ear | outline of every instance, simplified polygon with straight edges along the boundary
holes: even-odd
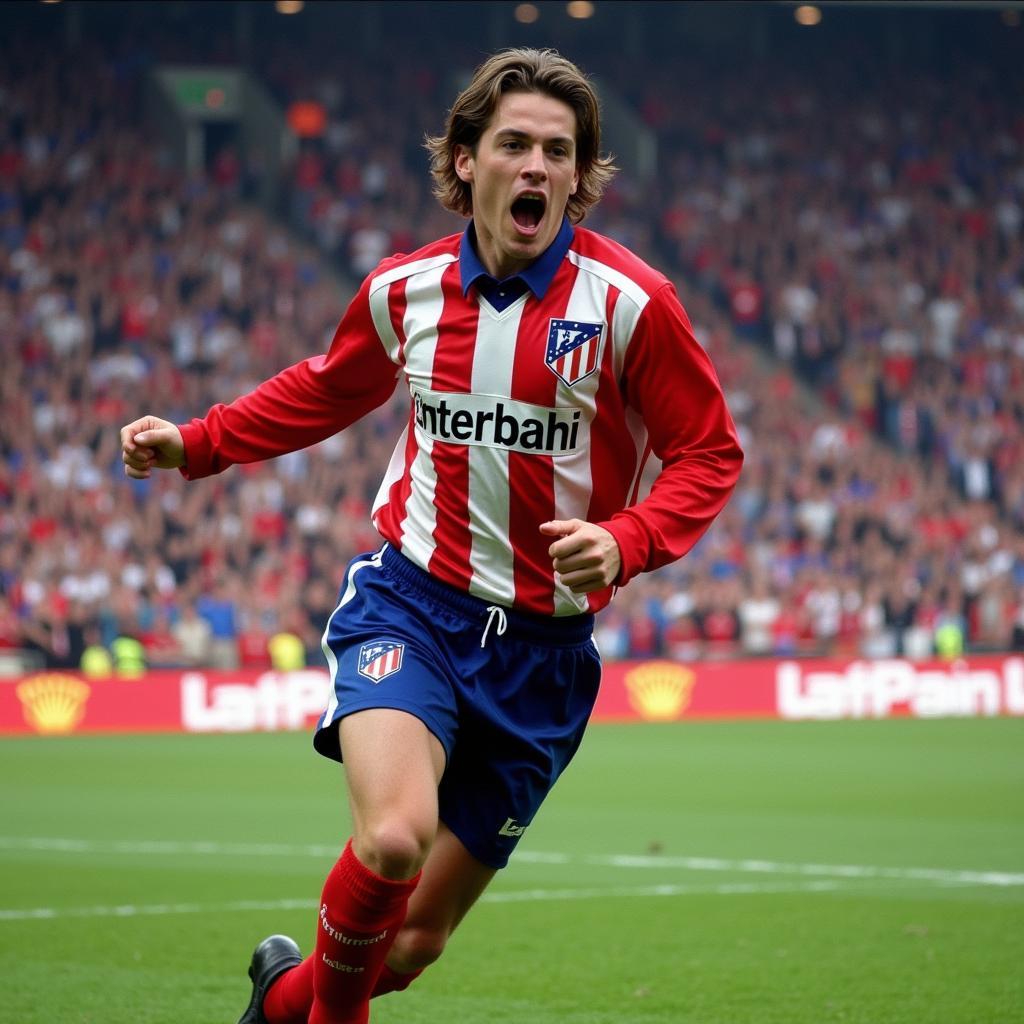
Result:
[[[575,195],[578,189],[580,174],[578,164],[573,176],[572,183],[569,193],[571,195]]]
[[[458,144],[455,148],[455,154],[454,165],[455,171],[460,180],[466,183],[471,183],[473,180],[473,173],[474,157],[471,148],[462,144]]]

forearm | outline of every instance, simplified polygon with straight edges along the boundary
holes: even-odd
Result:
[[[660,458],[663,467],[645,499],[616,513],[600,524],[616,538],[623,563],[617,581],[621,585],[640,572],[650,571],[686,555],[724,507],[738,480],[744,456],[719,381],[707,354],[694,337],[689,321],[669,285],[658,293],[645,310],[625,362],[627,402],[640,414],[648,433],[648,452]]]
[[[380,404],[394,388],[394,375],[384,381],[385,387],[367,387],[363,393],[334,387],[332,377],[325,369],[323,356],[295,364],[228,405],[216,405],[203,417],[180,426],[185,449],[185,464],[180,471],[189,479],[196,479],[220,472],[234,464],[242,464],[269,459],[310,446],[343,429]]]
[[[725,506],[736,484],[742,463],[742,452],[737,444],[725,444],[721,448],[696,453],[664,467],[646,498],[599,524],[611,533],[620,548],[621,566],[616,584],[623,585],[640,573],[651,571],[680,558],[690,551]]]

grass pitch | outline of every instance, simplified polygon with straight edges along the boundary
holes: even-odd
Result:
[[[1024,721],[1005,719],[836,723],[706,723],[592,727],[581,753],[528,832],[516,856],[455,935],[445,957],[409,990],[374,1001],[373,1024],[533,1023],[543,1024],[1006,1024],[1024,1019]],[[0,1022],[8,1024],[234,1024],[249,998],[246,966],[254,943],[273,930],[290,933],[308,950],[319,888],[348,831],[341,771],[315,755],[303,733],[214,737],[166,736],[0,741]]]

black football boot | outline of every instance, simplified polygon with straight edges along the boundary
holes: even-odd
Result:
[[[274,981],[283,973],[301,963],[303,959],[298,946],[291,938],[283,935],[272,935],[261,942],[254,951],[248,973],[253,982],[252,996],[248,1007],[237,1024],[268,1024],[262,1010],[264,997]]]

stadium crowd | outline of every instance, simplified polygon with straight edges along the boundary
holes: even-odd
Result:
[[[606,658],[665,656],[687,659],[770,655],[954,656],[963,650],[1024,648],[1024,117],[987,71],[967,65],[951,75],[809,75],[771,61],[741,81],[700,61],[632,77],[610,60],[602,66],[659,136],[658,177],[642,183],[626,167],[591,221],[670,273],[726,388],[748,458],[731,506],[688,557],[625,588],[598,620],[598,640]],[[198,176],[175,171],[142,115],[142,67],[83,46],[74,64],[7,47],[0,62],[0,486],[0,648],[34,651],[47,666],[79,667],[84,656],[110,651],[130,664],[235,667],[320,661],[319,641],[346,559],[376,544],[368,509],[405,414],[400,396],[365,422],[309,450],[188,486],[175,473],[129,482],[118,460],[118,426],[145,410],[183,421],[327,344],[352,284],[384,257],[461,227],[431,199],[420,139],[442,122],[443,66],[422,56],[396,75],[366,58],[339,69],[314,59],[269,61],[268,81],[282,102],[315,97],[329,113],[324,136],[301,146],[278,218],[247,202],[245,160],[222,150]],[[666,104],[679,93],[701,95],[701,104]]]

